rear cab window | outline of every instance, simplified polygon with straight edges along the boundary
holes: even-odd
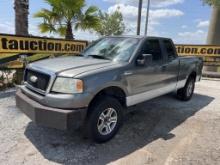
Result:
[[[176,58],[177,54],[176,56],[176,50],[175,52],[174,46],[172,42],[170,40],[166,39],[167,40],[163,40],[163,43],[165,50],[166,51],[168,60],[172,60]]]

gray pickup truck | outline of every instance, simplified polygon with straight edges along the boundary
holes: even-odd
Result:
[[[105,37],[98,40],[93,43],[80,54],[76,56],[72,56],[49,59],[36,62],[29,64],[26,68],[24,78],[24,84],[19,87],[16,93],[16,103],[18,108],[37,124],[58,129],[81,128],[86,135],[97,142],[104,142],[111,139],[118,131],[123,121],[123,115],[127,112],[129,107],[162,95],[173,92],[176,92],[177,97],[181,100],[187,101],[191,99],[194,91],[195,82],[200,80],[202,71],[203,63],[201,58],[193,57],[178,57],[173,43],[171,39],[155,37],[132,36],[121,36],[117,37]]]

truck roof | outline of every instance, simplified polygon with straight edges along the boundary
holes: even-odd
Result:
[[[146,38],[155,39],[171,39],[169,38],[162,37],[150,36],[136,35],[120,35],[118,36],[106,36],[109,37],[121,38],[125,37],[123,38],[135,38],[142,39]]]

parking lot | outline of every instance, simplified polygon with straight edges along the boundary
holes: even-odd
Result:
[[[216,165],[220,163],[220,80],[203,80],[197,84],[194,97],[190,102],[181,102],[171,95],[167,95],[147,102],[134,107],[141,110],[128,114],[125,118],[123,127],[114,139],[107,143],[101,144],[97,144],[81,137],[79,132],[66,132],[37,126],[32,122],[15,107],[14,88],[0,93],[0,164],[67,164],[88,164],[92,165],[101,164],[124,164],[128,165],[141,164],[153,164],[158,165],[162,164],[166,165],[193,164],[200,165],[207,164]]]

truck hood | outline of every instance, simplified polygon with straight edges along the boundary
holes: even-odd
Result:
[[[48,73],[53,73],[59,75],[70,77],[73,77],[79,74],[98,69],[109,67],[113,65],[116,65],[116,63],[108,60],[97,59],[85,57],[76,57],[70,56],[72,57],[62,57],[44,60],[43,60],[29,64],[28,67],[28,68],[32,69],[37,70]]]

